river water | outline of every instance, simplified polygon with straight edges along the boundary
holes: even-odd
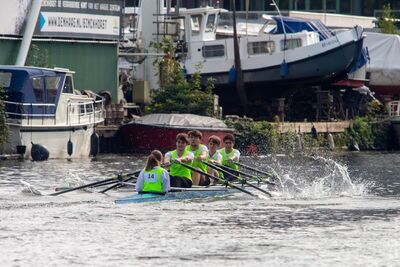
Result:
[[[33,195],[21,184],[20,180],[26,181],[44,194],[52,193],[55,187],[82,182],[86,183],[111,177],[120,172],[128,172],[143,167],[144,157],[109,155],[100,156],[97,161],[83,160],[53,160],[41,163],[28,161],[0,161],[0,266],[153,266],[157,264],[170,266],[400,266],[400,153],[345,153],[325,156],[313,156],[299,155],[292,157],[283,155],[252,158],[243,157],[242,162],[263,169],[271,165],[286,182],[283,194],[270,199],[257,199],[238,193],[225,197],[180,201],[116,205],[112,200],[130,193],[122,191],[103,194],[92,192],[77,191],[55,197]]]

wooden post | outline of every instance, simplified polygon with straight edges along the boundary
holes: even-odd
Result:
[[[234,58],[236,73],[236,86],[237,92],[239,96],[242,107],[246,110],[248,101],[243,79],[243,74],[241,66],[241,62],[240,55],[238,38],[237,34],[236,19],[236,1],[232,0],[233,10],[233,31],[234,37],[233,35],[234,41]]]

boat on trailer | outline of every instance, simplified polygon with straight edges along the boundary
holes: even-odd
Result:
[[[10,133],[4,152],[10,154],[20,154],[27,158],[32,155],[31,151],[35,144],[48,151],[48,158],[77,158],[90,155],[91,143],[96,142],[94,132],[96,125],[104,121],[104,101],[102,97],[94,94],[90,95],[83,95],[74,89],[73,76],[74,72],[67,69],[56,68],[52,69],[35,67],[8,66],[4,65],[0,67],[0,87],[5,90],[6,98],[5,104],[8,124]]]
[[[265,87],[275,88],[283,85],[298,84],[313,84],[332,81],[339,77],[344,77],[355,65],[361,52],[363,41],[363,29],[358,26],[351,29],[335,33],[330,30],[318,20],[308,21],[300,19],[276,16],[272,17],[265,16],[266,22],[256,35],[242,35],[239,39],[240,54],[244,80],[245,84],[261,84]],[[203,78],[214,77],[216,86],[231,84],[234,77],[231,70],[234,63],[234,45],[232,36],[222,37],[218,36],[217,29],[219,14],[226,11],[209,7],[179,11],[186,21],[185,35],[187,39],[188,50],[183,61],[187,74],[192,74],[199,70],[197,66],[201,61],[201,73]]]
[[[135,193],[122,198],[116,199],[115,202],[117,204],[124,204],[135,203],[150,202],[169,201],[180,200],[184,200],[202,198],[222,196],[227,196],[236,192],[239,190],[223,186],[213,186],[211,187],[203,187],[181,188],[171,188],[171,191],[165,194],[147,193]]]

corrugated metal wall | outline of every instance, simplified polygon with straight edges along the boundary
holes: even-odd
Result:
[[[67,68],[76,72],[74,79],[75,87],[80,90],[91,90],[95,92],[99,92],[105,90],[112,92],[113,99],[115,102],[117,97],[118,75],[118,44],[82,43],[56,42],[40,42],[31,42],[38,48],[39,54],[47,55],[47,62],[49,67],[58,67]],[[0,64],[14,64],[18,52],[20,40],[0,40]]]

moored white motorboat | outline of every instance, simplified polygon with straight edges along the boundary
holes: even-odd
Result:
[[[7,122],[10,133],[5,148],[4,153],[18,153],[27,158],[30,156],[35,157],[31,152],[33,145],[39,145],[47,151],[50,158],[61,158],[89,156],[92,142],[97,143],[94,133],[94,126],[104,121],[104,103],[103,98],[94,94],[91,96],[79,94],[74,88],[72,71],[60,68],[50,69],[34,67],[0,66],[0,87],[4,88],[7,97],[5,102],[6,106]]]

